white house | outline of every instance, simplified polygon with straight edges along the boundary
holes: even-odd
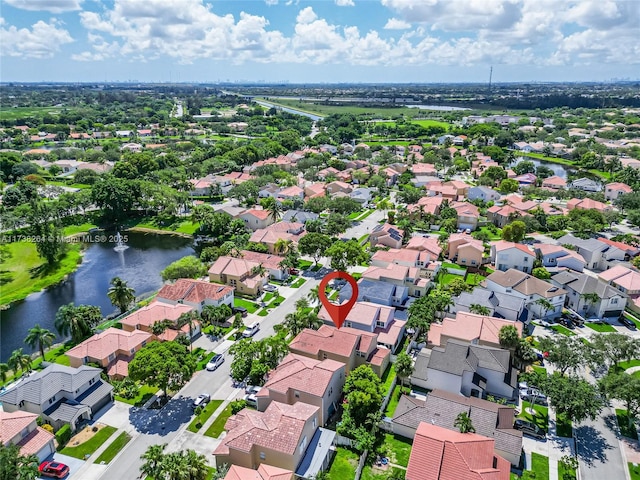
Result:
[[[501,194],[490,188],[486,186],[476,186],[470,188],[466,197],[470,200],[474,200],[478,199],[482,200],[486,202],[499,200],[501,198]]]
[[[582,256],[577,252],[559,245],[540,243],[541,244],[536,244],[535,249],[537,255],[541,259],[542,265],[551,271],[563,268],[567,268],[581,273],[586,265],[586,262]]]
[[[531,273],[536,256],[526,245],[501,240],[492,244],[490,256],[492,261],[498,270],[503,271],[510,269],[516,269],[526,273]]]

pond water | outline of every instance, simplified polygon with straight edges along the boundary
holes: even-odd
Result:
[[[176,260],[194,252],[191,244],[191,240],[169,235],[160,235],[123,232],[123,240],[129,248],[119,252],[114,251],[115,243],[111,242],[91,243],[85,251],[82,264],[65,282],[42,292],[31,295],[24,301],[13,304],[9,309],[0,311],[0,362],[6,362],[14,349],[23,347],[25,352],[32,352],[31,348],[23,343],[29,329],[37,323],[57,334],[54,325],[55,316],[59,307],[69,303],[99,306],[104,316],[114,313],[117,309],[111,305],[107,295],[111,279],[117,276],[126,281],[130,287],[134,288],[136,296],[143,296],[159,289],[163,282],[160,273],[166,266]],[[66,339],[58,338],[55,343]]]
[[[523,157],[518,157],[509,165],[513,167],[522,161],[529,161],[533,163],[536,168],[542,165],[551,169],[555,173],[553,174],[563,179],[567,179],[569,173],[576,170],[561,164],[540,160],[532,157]]]

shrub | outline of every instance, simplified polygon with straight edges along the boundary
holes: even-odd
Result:
[[[242,410],[247,406],[247,402],[244,400],[238,400],[230,402],[230,404],[232,415],[236,414]]]
[[[54,431],[54,430],[53,426],[47,423],[41,425],[42,428],[50,433],[53,433]]]
[[[93,426],[92,428],[92,432],[96,433],[96,432],[99,430],[97,426]]]
[[[202,409],[203,410],[201,406],[197,406],[194,411],[195,415],[198,416],[202,413]]]
[[[69,425],[70,424],[66,424],[60,428],[56,433],[55,436],[59,446],[62,447],[69,441],[72,435],[71,429]]]

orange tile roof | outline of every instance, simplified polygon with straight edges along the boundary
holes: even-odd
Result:
[[[474,433],[461,433],[421,421],[416,432],[406,474],[407,480],[510,480],[510,463],[501,457],[494,454],[494,440]]]
[[[4,445],[13,439],[23,430],[38,418],[37,414],[20,411],[11,412],[11,413],[0,410],[0,444]]]
[[[205,300],[209,299],[214,300],[219,300],[233,293],[234,289],[231,287],[215,283],[205,281],[190,279],[178,279],[172,284],[164,285],[158,293],[158,297],[174,301],[182,300],[194,303],[200,303]]]
[[[321,350],[323,351],[345,357],[349,357],[359,343],[359,335],[344,331],[344,329],[339,330],[333,327],[327,325],[323,325],[317,330],[305,329],[294,338],[290,345],[290,350],[307,353],[307,354],[317,356]]]
[[[251,215],[257,218],[262,220],[266,220],[269,216],[270,215],[269,211],[265,210],[249,209],[243,213],[243,215],[247,215],[245,214]]]
[[[111,327],[101,333],[94,335],[66,352],[66,356],[82,359],[87,356],[93,358],[103,360],[107,359],[112,354],[117,354],[121,352],[128,356],[132,349],[137,349],[141,346],[143,342],[149,342],[154,337],[150,333],[139,330],[129,332]]]
[[[531,256],[535,257],[535,253],[530,250],[526,245],[518,243],[510,242],[504,240],[500,240],[492,243],[495,248],[496,252],[500,252],[508,249],[515,248]]]
[[[254,470],[236,465],[232,464],[223,480],[292,480],[294,473],[291,471],[265,464],[261,464],[256,471]]]
[[[161,302],[156,300],[144,307],[123,318],[120,323],[131,326],[135,328],[139,325],[149,327],[157,321],[165,319],[175,321],[184,313],[191,312],[194,308],[188,305],[180,304],[173,305]]]
[[[268,380],[265,384],[261,394],[266,389],[286,394],[291,390],[296,390],[308,393],[317,397],[323,397],[330,385],[334,374],[345,367],[344,363],[339,362],[329,359],[325,359],[321,361],[290,353],[283,359],[277,367],[268,374]]]
[[[262,265],[268,269],[279,270],[282,268],[278,265],[284,260],[284,257],[272,254],[255,252],[246,250],[241,251],[242,258],[246,260],[251,262],[255,262]]]
[[[455,319],[451,318],[445,318],[439,328],[439,334],[453,338],[471,342],[472,340],[477,339],[490,343],[499,344],[499,332],[502,327],[507,325],[514,326],[521,337],[523,324],[518,322],[464,312],[457,312]],[[428,334],[430,343],[432,340],[431,329]]]

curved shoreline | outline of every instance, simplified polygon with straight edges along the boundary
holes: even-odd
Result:
[[[193,235],[175,231],[167,230],[156,229],[144,227],[131,227],[124,230],[129,231],[136,233],[147,233],[165,235],[170,235],[177,236],[183,238],[193,239]]]

